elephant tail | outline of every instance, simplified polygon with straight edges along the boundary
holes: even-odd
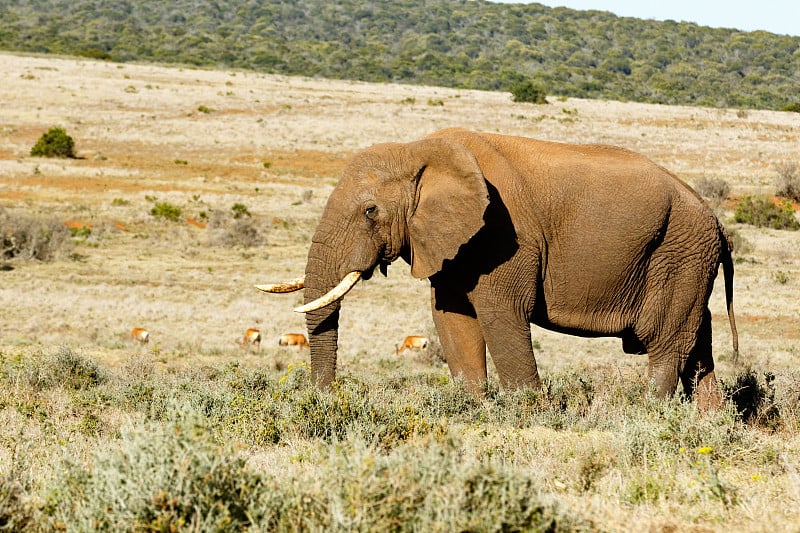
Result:
[[[738,362],[739,349],[738,344],[738,334],[736,326],[733,303],[733,289],[734,267],[732,254],[733,250],[733,245],[730,236],[723,226],[720,223],[719,228],[720,235],[722,239],[722,252],[720,260],[723,270],[725,288],[726,306],[732,335],[733,355],[734,364]]]

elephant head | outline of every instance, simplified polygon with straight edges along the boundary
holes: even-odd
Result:
[[[483,217],[489,202],[489,193],[484,176],[474,155],[461,145],[444,138],[435,137],[405,144],[380,144],[360,152],[348,163],[339,182],[330,196],[310,246],[304,280],[258,287],[269,292],[286,292],[304,287],[304,305],[295,310],[306,314],[311,356],[312,375],[317,387],[326,388],[335,379],[338,339],[338,324],[341,297],[360,279],[369,279],[377,266],[386,275],[386,266],[401,257],[411,265],[411,274],[417,278],[427,278],[438,272],[446,261],[455,257],[459,251],[484,225]]]

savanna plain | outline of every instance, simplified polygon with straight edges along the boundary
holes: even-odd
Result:
[[[799,113],[664,106],[557,98],[544,105],[514,103],[507,93],[282,77],[257,73],[0,54],[0,234],[28,236],[27,247],[14,253],[5,237],[0,286],[0,530],[258,531],[800,531],[800,239],[797,232],[734,223],[733,211],[743,195],[773,196],[780,165],[800,159]],[[724,179],[730,190],[710,201],[736,241],[735,301],[741,354],[734,363],[721,279],[712,296],[715,358],[727,408],[703,416],[685,399],[655,400],[648,395],[646,356],[624,355],[617,339],[580,339],[533,328],[534,345],[545,386],[543,391],[502,391],[492,374],[486,399],[473,398],[446,371],[430,317],[428,284],[413,279],[402,260],[349,293],[342,308],[338,382],[331,392],[319,393],[310,385],[308,350],[277,346],[280,334],[305,331],[303,317],[292,312],[302,296],[261,294],[252,286],[302,275],[312,231],[347,159],[358,150],[379,142],[414,140],[448,126],[567,142],[610,143],[644,153],[691,184]],[[75,159],[30,157],[30,149],[51,126],[62,126],[75,142]],[[424,352],[394,353],[406,335],[429,335],[432,345]],[[259,328],[263,339],[260,349],[239,346],[246,328]],[[129,338],[132,327],[148,328],[151,342],[140,346]]]

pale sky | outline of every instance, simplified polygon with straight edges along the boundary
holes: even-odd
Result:
[[[637,0],[537,0],[533,2],[529,0],[491,0],[505,3],[537,3],[553,7],[566,7],[579,10],[596,10],[607,11],[619,16],[646,19],[684,21],[717,28],[733,28],[746,31],[765,30],[776,34],[800,36],[800,0],[671,0],[659,1]]]

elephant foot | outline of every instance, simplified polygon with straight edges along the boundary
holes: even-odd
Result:
[[[693,393],[693,398],[697,405],[699,411],[702,413],[719,410],[723,407],[724,403],[722,395],[720,391],[713,370],[703,376],[698,382]]]

